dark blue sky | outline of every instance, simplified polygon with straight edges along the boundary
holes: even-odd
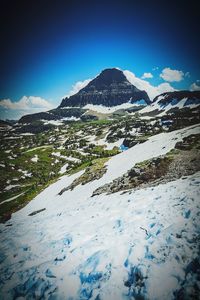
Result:
[[[109,67],[118,67],[131,70],[140,78],[144,72],[153,72],[154,78],[148,80],[155,85],[164,82],[159,76],[163,68],[168,67],[190,73],[190,77],[178,83],[171,84],[177,89],[186,89],[200,77],[199,17],[197,1],[158,1],[116,1],[46,1],[7,1],[1,1],[1,34],[0,67],[1,71],[0,86],[0,99],[9,98],[13,101],[19,100],[23,95],[41,96],[46,99],[58,102],[63,95],[67,94],[76,81],[93,77],[103,69]],[[160,67],[156,72],[151,71],[155,67]]]

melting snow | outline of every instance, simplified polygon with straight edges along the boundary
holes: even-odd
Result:
[[[1,202],[0,203],[1,206],[3,203],[9,202],[16,199],[25,193],[23,192],[17,195],[7,199]]]
[[[60,126],[64,124],[59,120],[47,120],[49,121],[45,120],[40,120],[44,122],[44,125],[53,124],[51,125]]]
[[[73,116],[71,117],[65,117],[59,120],[47,120],[49,121],[45,120],[41,120],[44,122],[44,125],[51,124],[56,126],[60,126],[63,125],[63,121],[79,121],[80,119],[81,118],[77,118]]]
[[[64,174],[66,171],[67,166],[68,168],[68,163],[66,163],[66,164],[62,166],[59,172],[60,174]]]
[[[60,154],[62,153],[58,152],[51,152],[53,153],[51,154],[57,157],[58,157],[71,161],[75,162],[79,162],[80,160],[71,156],[65,156]]]
[[[5,189],[7,191],[12,189],[12,188],[20,186],[19,184],[15,185],[7,185],[9,186],[5,187],[4,191]]]
[[[37,154],[32,158],[31,159],[32,162],[36,162],[37,164],[38,160],[38,155]]]

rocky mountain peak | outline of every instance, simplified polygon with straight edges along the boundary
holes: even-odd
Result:
[[[88,104],[100,105],[109,106],[114,106],[129,102],[133,103],[133,104],[139,101],[143,100],[145,105],[150,103],[149,97],[146,92],[138,89],[128,81],[126,77],[122,71],[118,69],[114,68],[110,68],[104,70],[96,77],[91,81],[90,81],[88,85],[82,89],[76,94],[68,98],[63,99],[62,104],[61,102],[61,107],[68,106],[78,106],[82,107]]]
[[[126,84],[130,85],[122,71],[118,69],[114,68],[109,68],[111,69],[106,69],[102,71],[99,75],[88,84],[87,88],[89,88],[94,85],[97,90],[104,89],[109,86],[121,84]]]

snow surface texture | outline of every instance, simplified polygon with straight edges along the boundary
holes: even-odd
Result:
[[[98,187],[122,175],[136,163],[165,153],[174,147],[175,143],[182,140],[186,136],[199,133],[199,126],[192,126],[177,131],[156,135],[144,143],[136,146],[110,159],[107,165],[107,172],[102,178],[84,185],[77,186],[73,191],[66,191],[59,197],[60,190],[72,183],[74,179],[80,176],[83,172],[70,176],[64,176],[57,182],[47,188],[24,208],[13,215],[11,220],[4,224],[0,225],[1,234],[0,269],[1,274],[0,289],[0,299],[84,299],[116,300],[121,299],[174,299],[175,295],[179,295],[181,288],[189,288],[197,279],[194,266],[198,256],[198,248],[195,242],[198,238],[200,228],[199,213],[199,190],[200,186],[199,173],[166,184],[139,190],[124,194],[117,193],[110,195],[102,195],[91,197],[93,191]],[[44,209],[47,208],[34,216],[29,216],[30,213]]]

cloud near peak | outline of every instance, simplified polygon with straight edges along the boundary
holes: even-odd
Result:
[[[62,97],[62,99],[68,97],[69,97],[77,93],[86,86],[87,86],[87,84],[93,79],[87,79],[83,81],[79,81],[75,83],[72,87],[72,88],[69,92],[69,93]]]
[[[150,99],[152,100],[158,95],[162,93],[167,92],[175,91],[175,89],[168,83],[167,82],[159,84],[158,86],[154,86],[152,85],[147,81],[143,79],[136,77],[135,74],[127,70],[123,72],[129,82],[136,86],[138,89],[146,91]]]

